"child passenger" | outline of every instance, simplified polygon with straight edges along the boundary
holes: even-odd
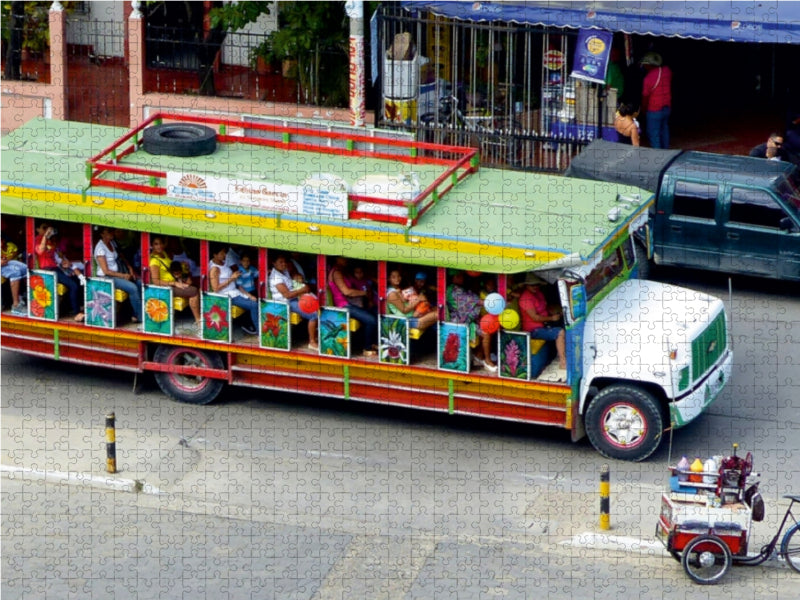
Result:
[[[240,257],[239,271],[240,275],[237,281],[237,287],[242,291],[257,297],[256,289],[259,276],[259,271],[251,262],[250,256],[246,253],[242,253]]]

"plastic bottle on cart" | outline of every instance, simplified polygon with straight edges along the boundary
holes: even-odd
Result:
[[[690,473],[689,480],[690,482],[701,483],[703,479],[702,473],[704,469],[703,462],[699,457],[695,457],[695,459],[692,463],[690,467],[691,475]]]
[[[679,482],[683,482],[688,481],[689,475],[688,473],[690,465],[688,458],[684,455],[681,459],[677,464],[677,474]]]
[[[714,458],[715,457],[711,457],[706,460],[703,466],[703,469],[705,473],[703,477],[703,483],[708,484],[716,484],[718,477],[718,466]]]

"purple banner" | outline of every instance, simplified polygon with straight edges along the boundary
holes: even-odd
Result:
[[[598,83],[605,83],[605,79],[613,35],[611,31],[597,30],[583,30],[579,31],[574,60],[571,76],[581,79]]]

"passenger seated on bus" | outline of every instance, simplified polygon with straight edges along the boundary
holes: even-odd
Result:
[[[432,310],[430,304],[424,296],[416,293],[413,287],[409,288],[404,288],[400,270],[394,269],[389,272],[386,294],[386,314],[394,316],[403,316],[408,318],[408,328],[419,329],[421,333],[437,322],[438,318],[436,311]]]
[[[77,322],[83,321],[85,316],[81,309],[82,303],[81,282],[73,272],[73,264],[66,258],[58,256],[55,237],[58,231],[47,222],[41,222],[36,229],[37,233],[34,244],[34,251],[37,257],[39,269],[54,271],[58,283],[63,285],[67,291],[67,300],[69,304],[69,314],[73,315],[73,319]]]
[[[559,370],[556,375],[558,381],[566,381],[566,352],[565,331],[563,327],[555,327],[550,324],[560,322],[562,315],[559,311],[551,311],[548,307],[547,300],[542,289],[548,283],[533,273],[527,273],[519,299],[519,305],[521,318],[522,330],[530,333],[531,338],[555,341],[559,364]]]
[[[356,319],[364,328],[364,356],[373,356],[377,355],[377,315],[366,308],[360,307],[352,303],[351,299],[359,297],[363,298],[367,296],[367,291],[356,289],[352,275],[348,270],[348,261],[346,257],[340,256],[335,259],[335,263],[328,276],[328,285],[332,295],[334,306],[349,309],[351,318]]]
[[[433,286],[428,284],[428,277],[427,273],[423,271],[420,271],[416,273],[413,285],[414,290],[418,295],[423,296],[428,302],[432,310],[434,309],[437,302],[438,297],[436,288]]]
[[[456,323],[477,324],[483,304],[478,294],[465,288],[465,273],[461,271],[454,271],[451,275],[451,281],[446,290],[446,302],[449,314],[449,320]],[[480,339],[480,344],[473,359],[473,366],[482,366],[491,372],[497,371],[497,365],[491,361],[491,335],[484,332],[478,327],[477,331]]]
[[[182,265],[184,274],[190,276],[187,278],[181,278],[180,280],[198,287],[201,280],[201,269],[195,259],[198,255],[199,250],[194,240],[190,240],[181,238],[177,242],[177,248],[179,252],[169,254],[171,255],[173,261],[179,261]]]
[[[240,277],[237,281],[237,287],[242,291],[257,297],[257,286],[260,275],[258,269],[252,264],[250,256],[247,252],[243,252],[240,257],[239,268]]]
[[[27,275],[27,266],[22,262],[18,260],[20,254],[17,246],[12,242],[5,240],[5,233],[0,233],[0,274],[4,278],[8,280],[12,298],[12,305],[11,310],[13,314],[20,315],[27,315],[26,305],[20,294],[21,281],[25,279]]]
[[[101,227],[100,232],[100,238],[94,249],[94,256],[97,266],[97,276],[109,278],[114,282],[115,288],[126,292],[133,312],[131,322],[138,323],[142,317],[141,286],[131,265],[118,249],[114,237],[114,230],[108,227]]]
[[[150,284],[173,288],[173,296],[182,297],[187,299],[195,321],[198,327],[202,327],[202,321],[200,309],[199,289],[191,284],[176,279],[170,271],[171,259],[166,252],[164,238],[158,235],[151,238],[151,247],[149,263]]]
[[[318,350],[317,329],[318,314],[302,311],[299,306],[299,296],[310,292],[310,287],[306,284],[294,280],[289,271],[289,262],[285,255],[279,253],[273,262],[273,268],[268,279],[272,300],[287,301],[291,312],[298,314],[308,321],[309,350]]]
[[[365,276],[365,272],[363,266],[356,264],[353,268],[353,288],[366,292],[366,295],[362,297],[354,297],[350,298],[350,302],[357,306],[371,310],[375,310],[377,306],[378,302],[377,296],[374,287],[374,282]]]
[[[215,293],[229,296],[233,305],[248,311],[250,316],[251,324],[242,326],[242,331],[249,336],[258,334],[259,312],[259,306],[256,296],[238,289],[237,281],[241,275],[237,267],[226,265],[227,247],[216,245],[210,248],[211,258],[209,265],[209,274],[210,290]]]

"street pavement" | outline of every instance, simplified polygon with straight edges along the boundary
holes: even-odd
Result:
[[[132,375],[2,353],[2,598],[118,597],[131,598],[618,598],[621,594],[652,598],[797,598],[799,576],[775,560],[759,568],[734,567],[721,585],[703,589],[691,583],[653,536],[669,463],[682,453],[725,453],[733,440],[755,451],[768,508],[767,519],[753,528],[751,553],[767,542],[786,506],[780,494],[798,491],[800,433],[795,376],[798,342],[785,333],[800,321],[800,304],[795,297],[769,297],[748,289],[733,296],[738,358],[733,381],[707,415],[666,441],[650,461],[635,464],[604,460],[585,442],[573,445],[564,431],[473,419],[463,419],[354,403],[233,388],[217,404],[201,407],[171,403],[147,380],[134,395]],[[611,531],[599,531],[599,471],[606,462],[611,468]],[[118,474],[106,474],[105,414],[115,411]]]

